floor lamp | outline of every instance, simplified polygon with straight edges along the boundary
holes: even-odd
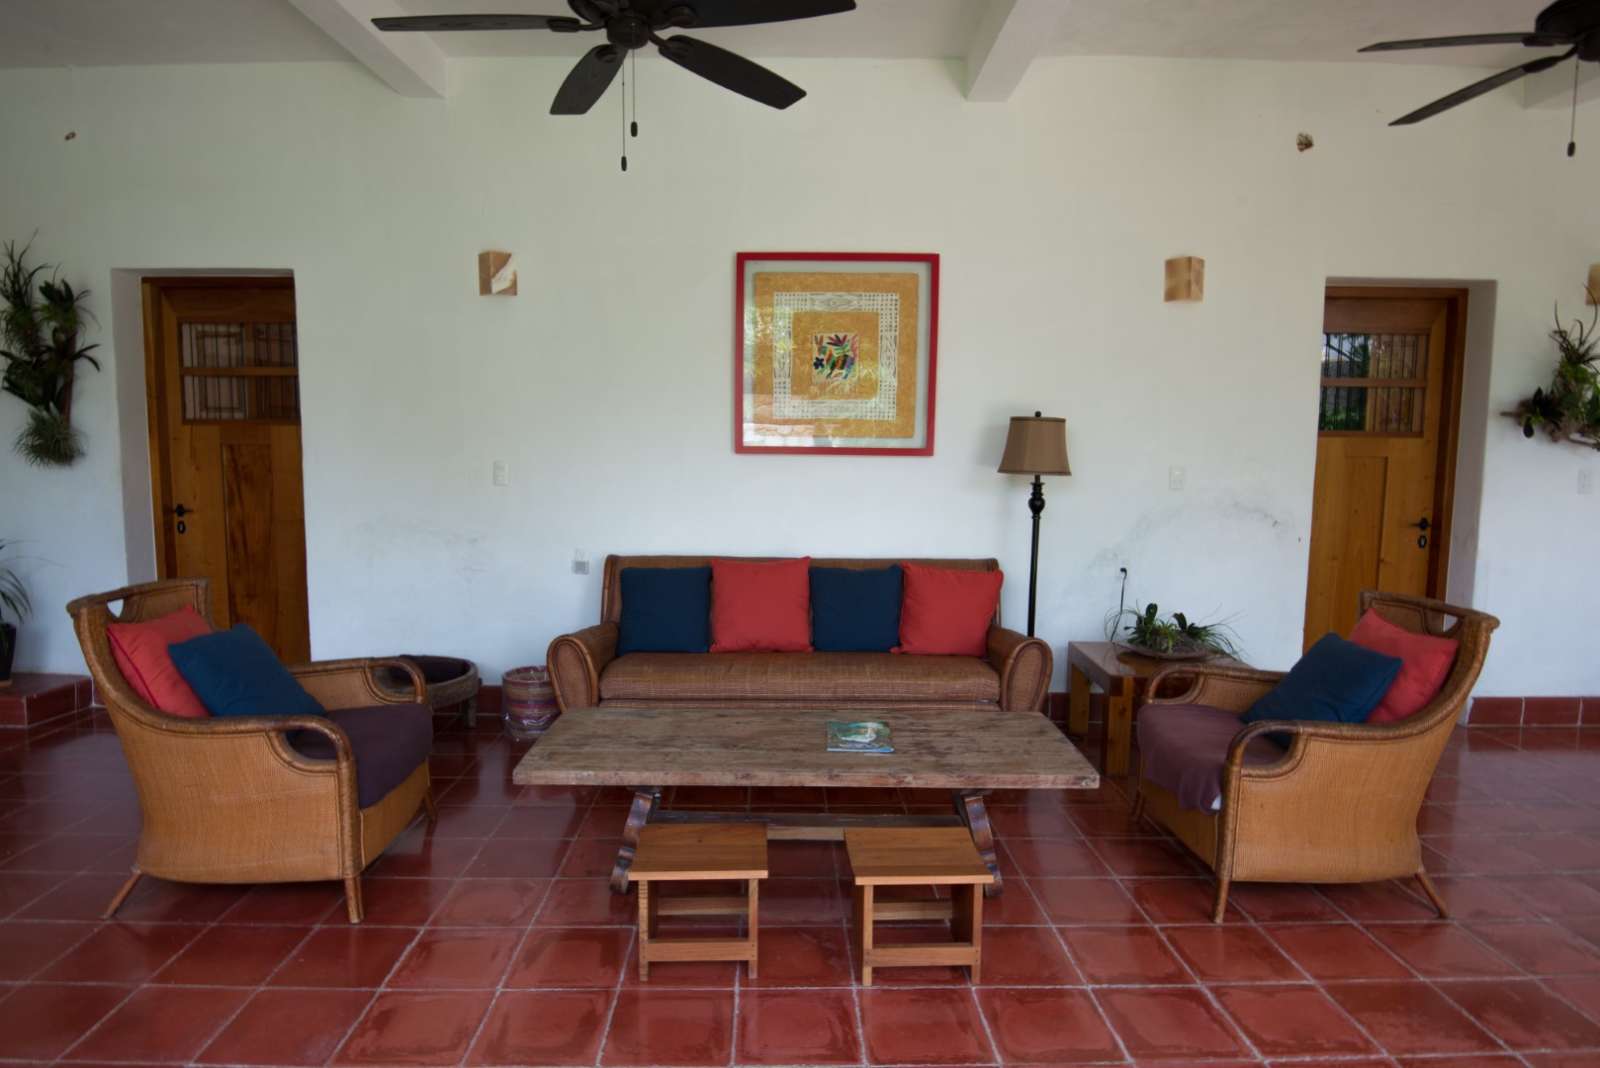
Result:
[[[1027,636],[1034,637],[1039,545],[1040,518],[1045,506],[1042,475],[1070,475],[1066,442],[1065,419],[1055,417],[1044,417],[1037,410],[1033,416],[1012,417],[1003,456],[998,469],[999,473],[1033,475],[1032,488],[1028,503],[1032,518],[1032,548],[1028,596]]]

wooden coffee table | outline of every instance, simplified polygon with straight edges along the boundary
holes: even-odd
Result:
[[[627,786],[634,792],[611,882],[614,891],[625,892],[640,829],[650,822],[765,822],[770,840],[842,841],[847,828],[878,826],[965,826],[996,880],[989,892],[998,894],[1001,883],[984,796],[995,789],[1095,789],[1100,777],[1085,757],[1043,715],[987,709],[953,711],[712,709],[586,709],[564,714],[518,764],[511,779],[519,785]],[[954,815],[869,815],[835,813],[662,810],[662,789],[671,786],[798,787],[899,787],[951,790]],[[831,753],[826,750],[826,722],[877,719],[891,726],[894,754]]]

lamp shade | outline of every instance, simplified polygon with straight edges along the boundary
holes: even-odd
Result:
[[[1011,418],[1005,449],[997,471],[1002,473],[1036,475],[1070,475],[1064,418],[1045,417],[1037,411],[1033,417],[1023,416]]]

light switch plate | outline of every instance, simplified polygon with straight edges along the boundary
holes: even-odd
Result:
[[[590,572],[590,562],[587,553],[580,549],[575,549],[572,562],[572,573],[579,575],[588,575]]]
[[[1185,488],[1186,482],[1186,472],[1184,468],[1179,466],[1174,466],[1169,468],[1169,490],[1174,491],[1181,491]]]
[[[492,466],[492,485],[499,487],[504,487],[509,485],[508,464],[503,460],[494,460]]]

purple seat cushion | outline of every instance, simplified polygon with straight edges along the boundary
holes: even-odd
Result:
[[[1150,704],[1138,711],[1137,732],[1142,777],[1174,793],[1183,809],[1214,811],[1220,800],[1222,787],[1221,776],[1232,740],[1245,727],[1236,714],[1204,705],[1171,704]],[[1284,757],[1285,749],[1260,736],[1251,741],[1244,752],[1245,765],[1271,765]]]
[[[428,759],[433,737],[432,711],[426,706],[418,704],[390,704],[329,711],[326,716],[344,731],[349,739],[355,763],[359,807],[366,808],[380,801],[405,780]],[[290,744],[301,755],[315,759],[335,759],[333,742],[325,736],[311,731],[300,731],[290,736]]]

